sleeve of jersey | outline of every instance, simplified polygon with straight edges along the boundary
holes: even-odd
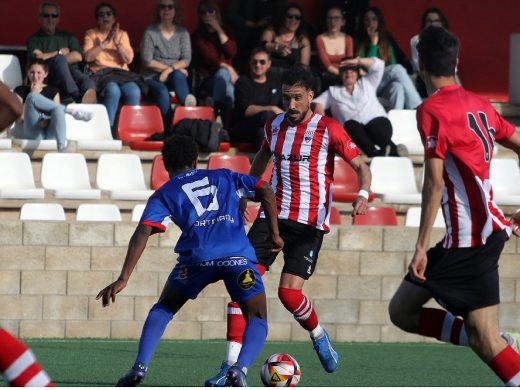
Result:
[[[253,176],[245,175],[234,172],[232,172],[233,181],[234,181],[237,192],[237,194],[240,198],[244,198],[253,200],[257,201],[257,191],[264,181]]]
[[[516,129],[514,125],[504,119],[499,113],[495,111],[497,127],[495,136],[495,140],[497,141],[505,139],[508,139],[513,136],[513,135],[516,131]]]
[[[360,151],[357,146],[352,140],[347,133],[339,123],[329,118],[327,125],[329,136],[329,150],[330,150],[340,155],[345,161],[349,161],[355,158],[360,155]]]
[[[159,192],[155,192],[149,199],[141,217],[140,224],[150,225],[153,229],[151,234],[166,232],[167,226],[171,221],[170,212],[166,206]]]
[[[421,105],[417,110],[416,114],[418,130],[419,131],[424,148],[424,159],[435,158],[440,158],[444,160],[447,149],[447,141],[443,130],[442,121],[439,117],[424,109]]]

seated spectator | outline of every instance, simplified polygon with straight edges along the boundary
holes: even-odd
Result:
[[[383,60],[385,64],[385,71],[377,92],[378,96],[382,97],[389,102],[388,109],[415,109],[422,101],[415,87],[404,66],[398,63],[396,56],[397,46],[389,34],[386,29],[384,18],[382,12],[376,7],[369,7],[365,13],[363,18],[364,28],[361,28],[357,53],[362,57],[377,57]]]
[[[368,157],[392,155],[391,156],[407,155],[407,151],[404,145],[396,145],[391,141],[392,133],[392,126],[381,103],[377,99],[376,90],[383,76],[384,70],[384,62],[377,58],[348,58],[341,61],[340,72],[343,85],[330,86],[329,89],[313,100],[313,110],[317,113],[324,115],[325,110],[330,109],[334,119],[343,125],[350,137],[363,151]],[[362,77],[358,76],[360,67],[368,68],[368,73]]]
[[[213,100],[217,113],[224,116],[228,115],[233,104],[234,94],[234,85],[238,78],[238,73],[233,67],[232,63],[237,51],[236,42],[232,39],[227,31],[223,28],[221,13],[216,3],[212,0],[201,0],[198,10],[199,19],[197,27],[192,36],[194,63],[194,67],[204,78],[202,87],[209,92]]]
[[[345,57],[353,57],[353,40],[351,36],[342,31],[345,26],[345,17],[343,11],[338,7],[332,7],[327,11],[326,18],[326,31],[316,37],[316,46],[319,59],[323,70],[321,74],[322,87],[325,91],[329,86],[341,83],[340,73],[339,68],[341,59]]]
[[[188,74],[187,68],[192,58],[190,36],[188,31],[183,27],[179,25],[180,17],[179,0],[157,0],[154,15],[154,24],[145,30],[141,44],[141,58],[144,66],[143,75],[149,88],[149,95],[160,108],[163,119],[164,129],[168,132],[171,127],[173,113],[170,101],[170,91],[174,92],[180,104],[190,106],[196,105],[196,97],[189,93],[189,87],[187,78]]]
[[[274,25],[267,28],[263,33],[260,39],[262,43],[271,55],[272,65],[271,70],[281,75],[284,71],[299,63],[309,66],[311,53],[310,41],[304,31],[303,14],[300,4],[290,3],[284,8],[277,21]]]
[[[46,84],[46,79],[48,75],[48,66],[46,62],[40,59],[33,59],[29,66],[27,73],[28,84],[16,87],[14,91],[19,97],[24,104],[24,108],[23,115],[19,118],[23,120],[24,138],[33,140],[50,139],[56,139],[59,152],[69,151],[66,135],[65,113],[71,114],[74,118],[89,121],[92,117],[92,113],[64,106],[60,104],[60,98],[57,88]]]
[[[268,72],[271,62],[269,54],[264,47],[257,47],[252,52],[250,56],[250,72],[246,75],[240,76],[235,86],[235,104],[236,124],[230,134],[232,141],[253,143],[259,148],[264,138],[264,126],[266,121],[272,116],[283,112],[281,97],[281,79],[275,74]]]
[[[42,2],[39,7],[39,19],[41,27],[37,32],[28,39],[27,46],[28,56],[29,60],[36,58],[44,60],[48,63],[49,69],[49,82],[58,87],[61,96],[65,99],[77,102],[88,103],[96,103],[95,83],[90,79],[88,75],[81,71],[78,65],[83,59],[82,54],[82,50],[76,38],[73,34],[62,31],[56,28],[60,18],[60,8],[58,4],[51,2]]]
[[[95,8],[95,15],[97,22],[97,27],[87,31],[84,40],[84,55],[97,86],[97,92],[101,102],[106,106],[111,127],[114,127],[116,116],[121,99],[123,105],[138,105],[140,101],[141,91],[143,84],[140,77],[129,70],[128,64],[132,62],[134,55],[127,32],[120,29],[119,24],[116,20],[116,9],[109,3],[98,3]]]

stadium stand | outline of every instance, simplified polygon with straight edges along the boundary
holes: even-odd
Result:
[[[0,198],[5,199],[44,199],[44,188],[36,188],[34,178],[30,157],[25,153],[10,152],[0,153]]]
[[[374,157],[369,165],[372,172],[372,183],[371,190],[386,203],[393,204],[421,204],[421,195],[418,191],[412,162],[409,158],[401,157]]]
[[[419,133],[417,130],[416,110],[390,110],[388,113],[388,117],[392,125],[393,132],[392,141],[396,144],[402,144],[406,146],[410,155],[423,155],[424,149]]]
[[[330,225],[341,225],[341,217],[339,209],[336,207],[332,206],[331,208],[330,221],[329,219]]]
[[[120,111],[118,122],[118,138],[129,146],[133,150],[150,150],[157,151],[162,148],[163,142],[159,141],[146,140],[155,133],[164,133],[164,128],[161,113],[159,107],[155,106],[123,106]]]
[[[88,170],[86,160],[82,153],[47,153],[42,160],[41,181],[43,188],[53,193],[54,197],[58,199],[100,199],[101,195],[101,190],[91,188]]]
[[[516,159],[504,158],[495,158],[491,160],[490,171],[490,180],[493,190],[493,196],[495,201],[498,205],[509,206],[516,206],[520,205],[520,168]]]
[[[249,174],[249,172],[251,165],[248,157],[243,155],[237,155],[233,156],[227,155],[211,155],[208,161],[208,169],[219,169],[223,168],[231,170],[235,172],[245,174]]]
[[[122,221],[121,213],[117,205],[111,204],[105,204],[98,203],[94,204],[80,204],[77,209],[76,216],[76,221],[104,221],[106,222],[111,221],[118,222]]]
[[[0,80],[6,84],[11,90],[18,86],[22,84],[22,73],[20,63],[18,59],[15,55],[3,54],[0,57]]]
[[[405,222],[405,226],[412,227],[419,227],[420,223],[421,207],[409,207],[406,213]],[[443,228],[445,225],[443,217],[442,211],[439,207],[433,226],[435,228]]]
[[[398,226],[397,216],[395,210],[391,207],[369,207],[366,214],[362,215],[354,215],[353,220],[353,225],[359,225],[382,226]]]
[[[20,214],[20,220],[29,220],[52,221],[66,221],[65,213],[64,209],[62,205],[58,203],[26,203],[21,207]]]

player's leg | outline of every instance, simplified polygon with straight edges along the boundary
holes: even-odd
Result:
[[[471,347],[484,362],[488,364],[498,377],[503,381],[506,386],[512,386],[516,387],[520,386],[520,357],[511,346],[507,344],[503,338],[499,336],[498,315],[498,305],[494,305],[488,307],[477,309],[469,312],[465,318],[465,324],[468,334],[469,342]]]
[[[2,373],[5,381],[11,386],[22,387],[26,386],[31,387],[51,387],[53,384],[47,374],[40,366],[36,360],[31,350],[23,343],[3,329],[0,329],[0,373]]]

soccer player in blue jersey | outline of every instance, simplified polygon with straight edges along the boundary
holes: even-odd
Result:
[[[143,327],[137,358],[131,370],[117,382],[117,386],[135,386],[143,381],[153,353],[167,325],[188,299],[194,299],[204,287],[222,279],[231,297],[238,302],[247,319],[243,348],[235,365],[229,369],[226,381],[226,386],[247,386],[245,373],[263,347],[267,335],[266,302],[264,287],[256,266],[257,260],[255,252],[245,234],[243,218],[239,210],[239,200],[245,198],[260,201],[268,219],[270,232],[275,245],[272,251],[279,252],[284,244],[279,235],[275,198],[269,184],[254,177],[235,173],[225,169],[215,170],[196,170],[197,156],[197,147],[192,139],[182,136],[174,136],[165,142],[162,150],[163,160],[171,179],[152,195],[148,201],[139,224],[130,240],[122,271],[117,280],[99,292],[96,299],[101,299],[104,307],[115,301],[115,295],[124,289],[146,245],[148,239],[152,234],[164,231],[171,220],[181,228],[182,232],[174,251],[179,254],[178,262],[172,271],[156,304],[151,308]]]

